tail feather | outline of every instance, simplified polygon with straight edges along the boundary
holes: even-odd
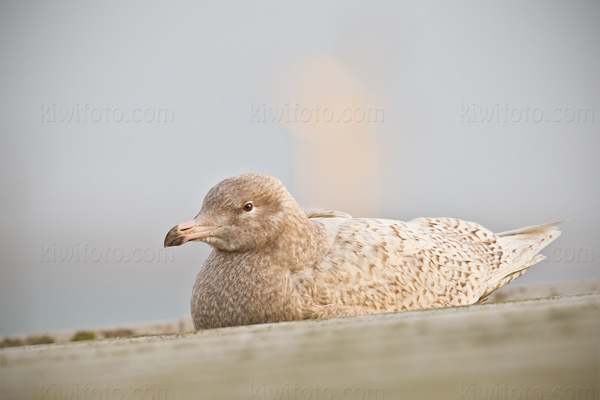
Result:
[[[482,292],[479,302],[486,301],[491,293],[522,275],[528,268],[546,258],[538,253],[545,247],[562,234],[557,226],[566,221],[558,221],[547,224],[532,226],[496,234],[499,238],[501,244],[506,257],[502,268],[496,271],[490,278],[485,288]]]
[[[511,236],[515,235],[524,234],[529,234],[539,232],[544,232],[550,230],[554,230],[558,231],[557,225],[567,222],[567,220],[561,220],[545,224],[539,225],[535,225],[522,228],[514,230],[497,233],[496,232],[496,236],[501,237]]]

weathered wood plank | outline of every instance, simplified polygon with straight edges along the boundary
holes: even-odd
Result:
[[[8,349],[0,351],[0,394],[2,399],[112,398],[213,399],[375,399],[481,399],[485,398],[508,399],[595,399],[599,397],[600,357],[600,294],[583,295],[447,309],[220,329],[194,333],[130,339],[120,339]]]

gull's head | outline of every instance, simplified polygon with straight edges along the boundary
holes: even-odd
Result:
[[[191,241],[199,241],[204,242],[219,250],[228,251],[246,251],[266,246],[281,234],[290,218],[299,217],[305,217],[293,198],[278,179],[267,175],[255,173],[250,173],[223,180],[211,189],[205,196],[200,213],[192,220],[173,227],[168,233],[164,242],[165,247],[178,246]]]

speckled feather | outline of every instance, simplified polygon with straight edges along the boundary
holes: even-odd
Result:
[[[195,220],[198,226],[213,225],[224,227],[214,232],[215,236],[199,239],[215,247],[197,276],[191,300],[192,315],[196,329],[339,316],[466,305],[485,301],[492,292],[515,279],[544,257],[537,253],[560,234],[555,223],[526,228],[501,234],[495,234],[478,224],[451,218],[420,218],[407,222],[382,219],[353,218],[342,212],[301,209],[278,179],[263,174],[247,174],[222,181],[207,194],[201,211]],[[251,200],[255,206],[251,213],[242,211],[241,206]]]

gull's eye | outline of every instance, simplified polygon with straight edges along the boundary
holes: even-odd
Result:
[[[244,204],[243,209],[244,211],[248,212],[252,211],[254,207],[253,202],[252,203],[251,201]]]

